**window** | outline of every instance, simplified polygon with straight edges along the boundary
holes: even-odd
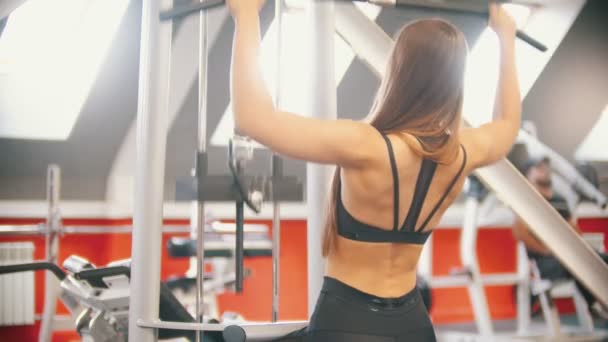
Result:
[[[3,34],[0,39],[0,137],[23,139],[35,139],[64,140],[68,138],[85,100],[97,75],[100,66],[109,49],[113,37],[128,6],[128,0],[63,0],[59,1],[37,0],[29,0],[11,14]]]

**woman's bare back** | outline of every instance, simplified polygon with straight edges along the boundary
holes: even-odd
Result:
[[[409,291],[416,285],[416,267],[423,245],[400,243],[374,243],[351,240],[338,236],[336,246],[327,257],[327,275],[365,292],[381,297],[398,297]],[[347,211],[360,222],[386,230],[392,230],[394,225],[393,192],[393,180],[388,153],[386,148],[378,150],[378,158],[366,169],[343,169],[341,174],[342,184],[342,200]],[[394,150],[399,178],[399,226],[402,225],[410,208],[422,159],[414,153],[409,144],[415,143],[415,139],[407,135],[388,135]],[[406,227],[410,229],[418,229],[427,218],[461,168],[464,156],[462,150],[458,149],[458,156],[448,165],[438,165],[422,208],[416,227]],[[445,211],[452,203],[460,192],[465,178],[468,172],[466,168],[443,203],[426,226],[425,231],[432,229],[440,220]]]

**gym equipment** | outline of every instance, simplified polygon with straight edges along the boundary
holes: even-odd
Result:
[[[228,288],[234,288],[236,283],[235,262],[235,229],[228,231],[224,229],[218,231],[213,226],[205,229],[205,263],[211,265],[213,272],[204,274],[204,307],[208,317],[219,317],[216,295]],[[268,238],[268,229],[261,225],[255,225],[252,230],[248,224],[244,230],[243,257],[272,257],[272,243]],[[170,290],[180,290],[178,297],[184,306],[195,305],[196,278],[188,276],[187,272],[186,275],[173,277],[166,282]],[[196,239],[186,238],[172,238],[167,243],[167,249],[170,256],[174,258],[187,258],[196,257],[197,247]],[[248,277],[248,269],[243,269],[243,276]]]
[[[169,7],[171,0],[150,0],[144,2],[143,9],[141,54],[140,59],[140,92],[138,120],[138,156],[132,256],[132,294],[130,305],[129,339],[136,341],[153,341],[155,337],[154,329],[164,328],[205,331],[224,331],[228,326],[216,323],[202,323],[203,307],[200,302],[203,296],[202,273],[201,269],[204,262],[204,203],[209,200],[222,201],[236,201],[236,284],[237,292],[242,286],[243,267],[242,260],[244,254],[243,237],[244,205],[248,205],[253,211],[259,210],[259,205],[266,196],[274,203],[273,227],[278,231],[278,201],[303,199],[302,185],[296,179],[283,176],[281,160],[276,156],[271,159],[272,175],[268,177],[252,177],[244,174],[243,169],[251,154],[247,152],[247,140],[234,139],[228,151],[231,176],[216,176],[207,174],[206,133],[207,48],[206,29],[206,11],[200,12],[199,87],[199,124],[195,165],[192,179],[176,184],[176,193],[179,199],[195,200],[196,209],[195,213],[197,245],[197,303],[196,316],[198,323],[186,323],[161,320],[155,307],[156,299],[159,262],[160,228],[159,223],[162,210],[162,173],[167,129],[166,124],[160,117],[167,107],[169,70],[168,66],[172,24],[160,25],[159,10],[161,6]],[[238,339],[272,338],[282,336],[306,326],[306,322],[290,323],[248,324],[228,329],[228,334]],[[273,270],[278,272],[278,255],[273,253]],[[273,246],[278,245],[277,234],[273,234]],[[272,287],[278,294],[278,287],[276,281]]]
[[[35,225],[0,226],[0,235],[41,235],[45,236],[46,252],[46,261],[15,265],[8,265],[0,268],[0,274],[40,270],[50,270],[46,274],[45,299],[44,312],[41,319],[41,328],[38,341],[45,342],[50,341],[55,322],[55,306],[57,299],[68,300],[75,305],[82,301],[83,294],[69,295],[71,287],[68,287],[68,296],[63,298],[62,282],[71,274],[79,281],[88,273],[78,273],[87,269],[102,278],[85,278],[95,288],[109,288],[103,296],[94,290],[95,296],[99,295],[102,301],[108,298],[117,298],[118,294],[124,298],[119,301],[121,312],[106,312],[102,315],[95,313],[100,310],[98,306],[90,307],[80,313],[72,312],[78,320],[76,331],[95,342],[111,340],[123,335],[126,330],[127,314],[129,294],[128,282],[125,284],[112,281],[112,285],[106,284],[105,275],[109,272],[111,277],[117,270],[128,276],[130,261],[114,262],[104,268],[97,268],[81,257],[73,256],[65,260],[63,267],[71,273],[67,274],[55,264],[59,249],[59,237],[66,234],[90,234],[111,233],[130,234],[133,229],[129,226],[116,227],[92,226],[63,226],[59,204],[61,182],[59,167],[51,164],[48,168],[47,185],[47,201],[49,208],[46,223]],[[227,258],[234,258],[235,224],[215,222],[205,222],[207,237],[205,241],[205,251],[214,263],[215,272],[205,279],[204,291],[211,299],[218,292],[234,284],[236,279],[233,268],[227,267]],[[195,322],[170,290],[185,286],[192,287],[193,279],[175,279],[161,285],[161,318],[173,321],[186,322]],[[268,238],[268,229],[265,225],[247,224],[242,227],[244,234],[244,256],[272,256],[272,243]],[[169,254],[188,256],[196,255],[196,245],[194,240],[175,238],[168,242]],[[178,330],[172,333],[168,330],[161,330],[160,337],[182,336],[195,339],[194,332]],[[188,232],[190,227],[168,226],[162,230],[168,232]],[[95,317],[91,321],[83,319],[86,317]],[[217,308],[213,313],[212,317],[217,317]],[[166,313],[172,309],[176,314]],[[123,323],[114,324],[117,319]],[[92,300],[84,301],[85,306]],[[220,341],[212,338],[211,342]]]
[[[433,0],[435,1],[423,0],[336,0],[339,1],[360,1],[386,7],[409,8],[420,8],[444,10],[454,12],[460,12],[470,14],[481,15],[485,18],[489,16],[488,9],[488,4],[492,1],[486,0]],[[186,5],[178,6],[160,13],[160,20],[169,20],[186,16],[190,14],[218,7],[225,4],[225,0],[209,0],[201,2],[194,2]],[[521,30],[517,30],[516,36],[540,51],[545,52],[547,47]],[[513,3],[514,1],[503,0],[495,2]],[[525,5],[531,2],[522,1]]]
[[[84,342],[120,342],[127,341],[129,293],[129,280],[130,274],[129,261],[116,262],[104,267],[98,268],[83,258],[73,255],[66,259],[63,264],[65,271],[54,263],[46,262],[36,262],[21,264],[0,266],[0,274],[41,270],[47,270],[49,275],[53,276],[60,281],[60,289],[58,297],[69,310],[75,321],[75,328]],[[175,297],[167,285],[160,283],[159,311],[161,319],[182,322],[194,322],[193,318]],[[158,334],[160,339],[170,339],[183,337],[192,342],[195,338],[195,332],[184,330],[160,329]],[[222,342],[221,333],[206,333],[205,341],[214,342]]]

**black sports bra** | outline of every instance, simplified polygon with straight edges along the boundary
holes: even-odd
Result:
[[[460,145],[464,154],[463,162],[458,172],[448,186],[446,191],[419,228],[415,229],[424,202],[437,167],[437,163],[429,159],[423,159],[421,165],[416,184],[410,209],[403,224],[399,227],[399,179],[392,144],[385,134],[381,134],[387,145],[392,172],[394,192],[394,230],[386,230],[363,223],[354,218],[344,207],[341,197],[341,183],[338,178],[337,217],[338,234],[348,239],[367,242],[384,242],[401,243],[424,244],[432,231],[423,231],[427,225],[453,188],[464,170],[467,160],[467,155],[464,146]]]

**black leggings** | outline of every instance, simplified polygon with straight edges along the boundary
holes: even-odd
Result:
[[[379,298],[358,290],[333,278],[325,277],[323,286],[308,328],[304,340],[318,342],[393,342],[414,341],[421,342],[436,341],[432,324],[417,288],[398,298]]]

